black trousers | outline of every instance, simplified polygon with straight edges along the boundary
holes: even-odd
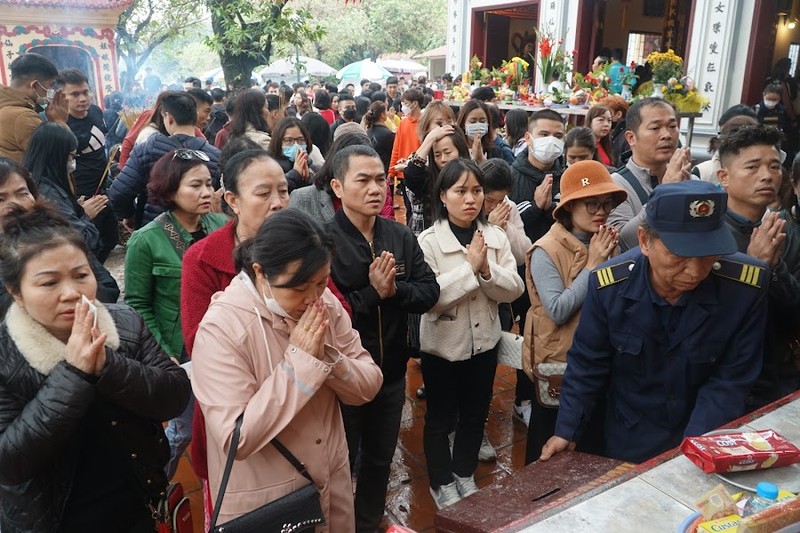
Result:
[[[359,406],[341,405],[348,445],[351,468],[356,468],[357,484],[355,504],[356,531],[360,533],[375,533],[378,529],[384,513],[386,495],[391,466],[399,434],[400,424],[405,397],[405,377],[383,384],[375,398],[366,404]]]
[[[117,219],[112,209],[109,205],[99,213],[92,221],[100,233],[101,247],[96,256],[100,263],[104,263],[110,253],[117,245],[119,241],[119,229]]]
[[[421,353],[422,372],[426,386],[427,404],[423,441],[428,473],[431,487],[436,489],[453,481],[453,476],[466,477],[473,475],[477,465],[479,451],[491,401],[491,393],[497,365],[496,348],[463,361],[451,362],[437,356]],[[450,450],[448,436],[453,426],[453,421],[457,421],[455,427],[455,436],[452,454]]]

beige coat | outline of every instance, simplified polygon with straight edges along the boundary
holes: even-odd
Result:
[[[339,401],[349,405],[360,405],[373,399],[382,384],[381,371],[361,344],[359,336],[339,301],[327,289],[323,296],[331,321],[325,352],[337,363],[328,364],[289,344],[289,335],[296,322],[277,316],[267,309],[262,298],[246,275],[240,274],[223,293],[217,293],[199,327],[194,345],[192,386],[206,419],[209,482],[213,502],[217,495],[236,418],[244,412],[240,443],[222,506],[218,523],[229,521],[304,486],[307,482],[269,442],[276,437],[305,465],[320,491],[320,499],[328,524],[316,531],[349,532],[355,530],[351,475]]]
[[[485,352],[495,347],[500,338],[501,329],[497,303],[512,302],[524,292],[523,282],[517,272],[516,261],[511,251],[508,239],[503,231],[496,227],[479,223],[478,228],[483,231],[488,250],[491,277],[488,281],[474,273],[466,260],[467,249],[459,243],[446,220],[440,220],[419,235],[419,242],[427,262],[434,272],[441,290],[439,299],[430,311],[422,317],[420,334],[422,351],[452,361],[468,360],[472,355]]]

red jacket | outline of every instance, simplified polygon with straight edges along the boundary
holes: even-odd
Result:
[[[199,325],[209,306],[213,295],[217,292],[224,291],[237,274],[234,263],[233,252],[235,245],[235,221],[231,221],[189,248],[184,255],[182,265],[180,306],[181,310],[181,324],[185,349],[191,355],[195,338]],[[192,464],[197,475],[204,479],[208,479],[206,455],[206,436],[204,419],[200,407],[195,405],[192,433]],[[351,308],[330,277],[327,286],[341,302],[348,314],[352,316]]]

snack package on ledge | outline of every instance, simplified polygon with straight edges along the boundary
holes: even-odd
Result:
[[[800,449],[772,430],[763,430],[755,432],[741,432],[686,438],[681,445],[681,450],[685,456],[706,473],[721,473],[764,469],[785,466],[800,462]]]
[[[736,503],[721,483],[699,498],[695,503],[696,506],[703,516],[704,520],[709,521],[727,517],[731,515],[737,514],[737,510]]]
[[[686,523],[683,533],[717,533],[721,532],[732,533],[791,533],[800,531],[800,499],[788,491],[780,490],[776,503],[763,511],[744,518],[741,517],[743,507],[752,496],[748,493],[740,492],[729,496],[722,483],[699,498],[695,504],[702,515],[690,523]],[[792,524],[797,524],[797,529],[783,529]]]

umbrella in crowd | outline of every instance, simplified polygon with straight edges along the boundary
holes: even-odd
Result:
[[[392,73],[405,73],[414,74],[420,72],[427,72],[427,67],[417,62],[407,59],[379,59],[376,63]]]
[[[298,75],[302,78],[306,78],[310,76],[317,77],[326,77],[336,74],[336,70],[320,60],[301,55],[296,57],[292,56],[275,61],[260,71],[260,75],[266,79],[285,78],[290,78]]]
[[[369,59],[366,59],[347,65],[337,72],[337,77],[342,80],[349,79],[367,79],[375,81],[380,80],[384,80],[392,75],[388,70]]]

